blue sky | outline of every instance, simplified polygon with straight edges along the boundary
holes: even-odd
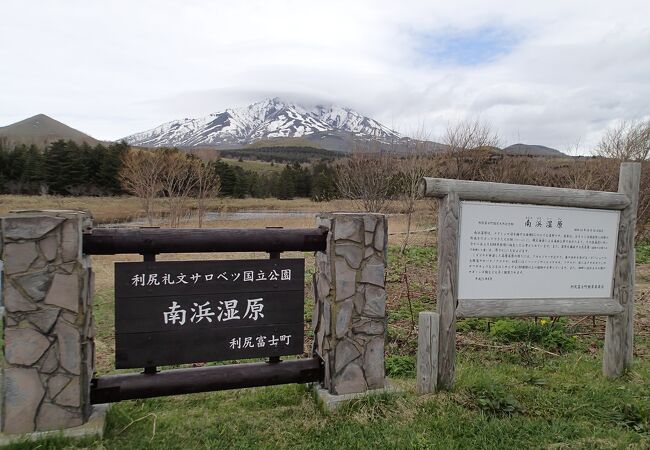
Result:
[[[519,33],[509,29],[490,26],[486,26],[473,29],[461,30],[450,29],[433,33],[417,36],[417,51],[432,64],[447,64],[465,66],[476,66],[492,62],[511,52],[522,39]]]
[[[522,141],[566,150],[579,142],[583,154],[595,146],[605,130],[618,120],[646,118],[650,116],[650,3],[646,0],[548,0],[542,3],[517,0],[400,0],[314,0],[306,3],[298,0],[188,0],[180,3],[174,0],[66,0],[3,0],[0,33],[0,60],[8,63],[0,66],[0,125],[12,123],[42,112],[101,139],[117,139],[182,117],[197,117],[277,96],[290,100],[348,106],[407,135],[423,130],[434,140],[442,135],[447,125],[461,119],[479,117],[500,134],[502,146]]]

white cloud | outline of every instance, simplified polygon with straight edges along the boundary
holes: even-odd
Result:
[[[520,141],[565,148],[580,140],[585,150],[594,144],[607,126],[617,119],[645,117],[650,113],[650,27],[646,24],[650,6],[645,0],[548,2],[494,1],[291,1],[112,1],[108,2],[11,0],[3,2],[0,35],[0,125],[42,112],[100,138],[115,139],[176,118],[201,115],[276,95],[288,99],[346,104],[407,134],[424,125],[435,138],[449,122],[467,116],[481,116],[499,130],[504,145]],[[495,56],[472,64],[463,64],[464,50],[454,59],[444,52],[444,35],[460,36],[462,45],[490,51],[490,42],[481,42],[481,30],[491,30],[509,43],[505,48],[494,46]],[[426,46],[437,47],[429,53]]]

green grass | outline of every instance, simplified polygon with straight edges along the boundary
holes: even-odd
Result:
[[[400,253],[400,246],[390,246],[388,249],[388,265],[386,278],[388,282],[400,282],[406,268],[433,268],[437,259],[437,251],[435,247],[415,246],[410,246],[406,248],[404,254]]]
[[[285,164],[280,164],[257,160],[250,160],[242,159],[240,162],[239,159],[221,158],[222,161],[232,165],[240,167],[245,170],[250,170],[254,172],[260,173],[279,172],[285,167]]]
[[[414,383],[412,373],[396,382],[403,390],[403,394],[369,398],[351,403],[335,413],[323,414],[304,387],[296,385],[278,386],[135,401],[122,402],[111,408],[104,440],[59,440],[39,442],[39,449],[58,448],[159,449],[218,448],[250,449],[255,448],[303,448],[310,449],[367,448],[387,449],[404,448],[458,449],[471,448],[647,448],[650,444],[650,368],[647,361],[638,361],[634,372],[622,380],[612,381],[600,377],[600,358],[575,352],[559,357],[544,357],[543,363],[532,367],[505,360],[498,350],[482,354],[462,348],[458,356],[457,385],[454,391],[419,397],[413,393]],[[16,445],[10,448],[35,448],[34,444]]]
[[[601,375],[602,337],[589,336],[571,337],[573,330],[566,322],[509,320],[467,319],[458,322],[459,341],[456,364],[456,383],[453,391],[421,396],[415,395],[415,378],[417,334],[410,328],[411,308],[416,319],[419,311],[433,308],[434,300],[419,291],[425,281],[415,273],[430,273],[435,255],[435,249],[416,247],[402,255],[396,247],[389,250],[391,270],[409,270],[414,292],[410,307],[403,299],[392,303],[388,311],[389,320],[386,362],[387,373],[402,393],[355,400],[333,413],[322,413],[307,387],[299,385],[274,386],[115,403],[109,413],[104,439],[73,440],[60,438],[10,446],[16,449],[88,448],[93,449],[265,449],[286,448],[309,449],[501,449],[546,448],[563,449],[630,448],[645,449],[650,447],[650,362],[647,357],[636,357],[632,371],[619,380],[608,380]],[[98,350],[106,354],[112,345],[113,315],[113,291],[97,290],[95,298]],[[113,371],[111,357],[99,355],[99,375]],[[649,348],[650,337],[640,334],[635,342],[638,349]],[[305,319],[309,320],[312,300],[308,294]],[[574,344],[564,346],[566,338]]]
[[[639,244],[636,248],[636,263],[639,264],[645,264],[650,263],[650,245],[648,244]]]

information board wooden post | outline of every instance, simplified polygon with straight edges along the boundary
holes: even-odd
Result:
[[[425,394],[435,392],[437,387],[438,366],[439,318],[439,314],[432,312],[419,312],[418,340],[416,388],[417,394]]]
[[[603,361],[603,374],[608,377],[617,377],[621,375],[631,366],[633,351],[634,284],[635,280],[635,256],[634,241],[640,179],[640,165],[636,163],[622,163],[620,170],[618,192],[625,194],[629,197],[630,203],[621,213],[619,227],[616,263],[614,278],[614,298],[619,302],[623,309],[621,313],[607,317]]]
[[[439,204],[438,253],[438,270],[437,307],[439,315],[438,379],[437,384],[439,389],[449,389],[453,387],[455,371],[456,322],[458,264],[458,234],[460,210],[460,204],[458,194],[452,191],[440,200]]]
[[[438,389],[451,389],[454,381],[456,317],[500,317],[600,315],[608,315],[604,351],[603,372],[606,377],[617,377],[630,367],[633,354],[633,319],[635,259],[634,240],[640,180],[640,163],[622,163],[620,171],[618,192],[610,192],[431,178],[423,178],[419,189],[422,195],[440,199],[438,227],[438,287],[437,306],[439,315]]]

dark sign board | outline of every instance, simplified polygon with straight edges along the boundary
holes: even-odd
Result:
[[[115,263],[115,300],[116,368],[130,368],[298,354],[303,353],[304,327],[304,259],[268,259],[262,260],[187,261]]]

